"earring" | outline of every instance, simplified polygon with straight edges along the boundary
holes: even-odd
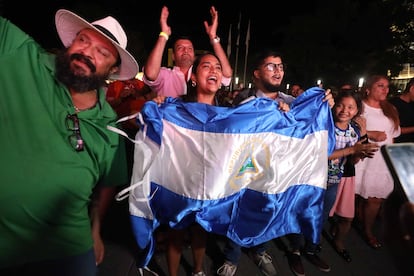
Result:
[[[117,72],[118,71],[118,67],[115,67],[110,70],[110,74],[113,74]]]
[[[192,87],[196,87],[196,82],[194,81],[192,81],[191,85]]]

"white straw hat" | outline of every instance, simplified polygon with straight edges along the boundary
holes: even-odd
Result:
[[[110,40],[119,52],[121,63],[118,71],[108,77],[112,79],[117,80],[125,80],[134,78],[137,74],[139,70],[138,64],[134,57],[126,50],[127,42],[127,37],[122,27],[117,20],[110,16],[104,18],[93,22],[89,23],[77,15],[65,9],[61,9],[56,12],[55,19],[56,28],[59,36],[64,46],[69,48],[79,31],[86,28],[92,29],[98,32]]]

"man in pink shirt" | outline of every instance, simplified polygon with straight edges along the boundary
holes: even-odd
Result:
[[[148,58],[143,70],[144,74],[143,81],[158,95],[173,97],[177,97],[186,94],[187,84],[191,74],[191,69],[195,56],[195,52],[192,41],[187,37],[180,37],[175,40],[173,47],[172,59],[174,62],[174,68],[161,67],[163,53],[170,35],[171,35],[171,29],[167,22],[169,13],[168,8],[164,6],[161,12],[160,21],[161,31],[155,45]],[[204,25],[214,51],[220,60],[223,72],[222,84],[226,86],[230,85],[232,75],[233,71],[225,52],[220,43],[220,39],[216,33],[218,25],[218,13],[213,5],[210,10],[212,18],[212,23],[210,26],[207,21],[204,21]]]

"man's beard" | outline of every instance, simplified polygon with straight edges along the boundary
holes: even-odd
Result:
[[[181,59],[179,63],[177,64],[176,65],[180,67],[182,66],[185,67],[193,65],[194,59],[193,59],[188,55],[185,57],[181,57]]]
[[[274,85],[268,82],[263,82],[263,85],[266,90],[270,92],[279,92],[281,89],[281,85],[279,84]]]
[[[81,93],[97,89],[105,85],[105,82],[109,75],[102,75],[96,74],[96,67],[92,64],[88,58],[83,55],[79,54],[73,54],[69,56],[65,50],[57,54],[55,65],[56,63],[56,76],[58,80],[68,87],[76,91]],[[71,60],[78,60],[84,62],[89,68],[91,72],[91,76],[86,76],[76,72],[71,69]]]

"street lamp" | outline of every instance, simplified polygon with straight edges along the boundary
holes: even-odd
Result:
[[[321,88],[322,88],[322,81],[323,80],[319,79],[317,81],[317,86]]]
[[[362,87],[364,82],[364,78],[360,77],[362,78],[359,78],[358,87],[360,90]]]

